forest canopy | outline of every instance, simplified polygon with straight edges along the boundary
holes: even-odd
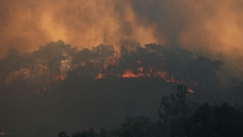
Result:
[[[51,42],[45,45],[40,46],[38,50],[31,52],[20,54],[17,48],[10,47],[5,57],[0,60],[1,72],[0,76],[2,85],[5,84],[10,83],[18,79],[22,79],[28,83],[50,83],[57,80],[63,80],[67,77],[72,75],[79,76],[85,75],[92,78],[123,77],[140,77],[161,78],[168,81],[179,83],[183,82],[191,86],[196,85],[206,88],[210,86],[226,88],[236,82],[232,82],[232,78],[242,80],[242,75],[241,67],[242,61],[240,57],[234,58],[226,58],[222,53],[213,57],[206,56],[202,50],[196,50],[192,52],[179,47],[170,47],[152,43],[142,46],[138,43],[134,42],[127,42],[123,45],[118,47],[117,46],[101,44],[90,49],[77,49],[68,44],[64,43],[65,42],[60,40],[55,42]]]
[[[147,136],[152,129],[153,136],[161,135],[161,130],[156,129],[167,124],[176,126],[172,127],[163,128],[163,134],[174,136],[177,135],[201,135],[200,131],[210,124],[220,127],[222,123],[218,122],[216,115],[220,118],[221,114],[215,114],[227,109],[227,115],[232,116],[231,122],[237,126],[241,126],[235,118],[240,119],[242,109],[238,106],[231,106],[236,102],[242,103],[242,91],[243,87],[241,66],[242,62],[242,57],[230,57],[226,56],[222,53],[211,54],[201,49],[190,51],[177,46],[166,46],[154,43],[142,45],[136,42],[125,42],[120,46],[101,44],[90,49],[86,48],[80,49],[73,47],[61,40],[49,42],[45,45],[39,46],[39,50],[25,53],[20,53],[16,47],[10,47],[5,57],[0,59],[0,79],[1,83],[0,88],[0,121],[2,121],[0,127],[1,133],[22,136],[24,137],[29,136],[56,136],[59,131],[66,131],[74,136],[108,136],[112,135],[127,136],[133,135],[138,136],[142,135],[136,131],[141,131],[143,135]],[[109,132],[103,129],[99,135],[96,131],[105,127],[108,129],[113,129],[125,121],[125,123],[117,130]],[[187,85],[187,89],[182,88],[178,88],[178,93],[186,90],[186,94],[175,94],[175,87],[179,84]],[[216,118],[212,123],[203,123],[204,112],[207,116],[206,119]],[[237,130],[236,128],[229,131],[225,131],[225,135]],[[154,120],[160,119],[164,124],[160,125]],[[67,132],[60,132],[59,136],[67,136]],[[192,132],[188,132],[196,124],[197,126]],[[211,134],[214,129],[208,129],[207,132]],[[215,134],[220,134],[221,130],[215,130]],[[135,117],[138,115],[146,115],[146,117]],[[143,126],[137,130],[137,124]],[[92,127],[92,130],[80,131]],[[221,104],[224,100],[230,103]],[[219,103],[219,105],[211,105],[215,102]],[[158,116],[158,109],[162,110]],[[126,121],[126,117],[133,117]],[[167,95],[173,93],[173,97]],[[193,100],[188,102],[186,98]],[[182,99],[178,101],[178,96]],[[230,121],[220,121],[224,123]],[[205,105],[201,102],[207,102]],[[161,108],[158,106],[161,102]],[[180,123],[188,124],[186,126]]]

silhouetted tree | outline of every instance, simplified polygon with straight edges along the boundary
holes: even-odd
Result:
[[[87,63],[94,59],[94,55],[93,55],[92,51],[86,48],[84,49],[83,49],[77,52],[77,53],[72,60],[72,64],[76,65],[74,66],[77,67],[86,65],[86,63]]]
[[[29,71],[29,83],[33,82],[32,81],[33,72],[36,67],[36,65],[37,65],[39,61],[38,58],[37,51],[33,51],[35,52],[31,52],[25,53],[23,56],[24,60],[24,64],[23,62],[25,68],[29,69],[30,73]]]
[[[73,133],[71,136],[74,137],[98,137],[97,133],[92,129],[91,129],[87,131],[85,130],[84,130],[80,132]]]
[[[185,125],[187,125],[190,121],[190,115],[193,111],[196,105],[197,104],[195,104],[187,99],[188,93],[189,93],[186,87],[186,86],[181,84],[177,87],[177,91],[175,95],[173,94],[170,95],[172,96],[163,96],[161,102],[159,115],[162,121],[162,125],[164,134],[168,136],[184,136],[188,129],[187,128]]]
[[[101,44],[101,45],[94,47],[90,50],[86,48],[79,51],[72,61],[72,64],[74,64],[76,68],[68,72],[68,75],[82,75],[84,74],[93,77],[97,76],[99,72],[104,71],[105,68],[110,65],[109,59],[114,56],[114,49],[112,45],[105,45]],[[109,70],[107,68],[107,70],[105,72]]]
[[[122,125],[120,129],[112,131],[112,135],[114,136],[125,137],[159,137],[159,134],[158,129],[156,123],[155,123],[148,118],[149,117],[143,116],[138,116],[134,118],[127,118],[125,122]]]
[[[220,71],[224,63],[221,61],[216,61],[218,60],[212,61],[203,57],[198,57],[198,58],[191,60],[191,61],[187,67],[184,72],[185,74],[186,81],[191,81],[191,83],[195,82],[195,81],[197,82],[197,86],[201,87],[208,88],[210,87],[215,89],[219,88],[220,84],[220,82],[217,78],[217,71]]]
[[[1,80],[1,85],[3,85],[5,80],[9,75],[12,71],[12,81],[14,81],[15,77],[15,71],[17,71],[21,69],[22,67],[23,69],[23,58],[20,54],[18,50],[14,47],[10,47],[8,51],[5,57],[6,58],[0,59],[0,68],[1,74],[0,72]]]
[[[165,67],[165,71],[172,73],[174,77],[172,78],[179,80],[179,81],[183,80],[183,79],[186,75],[185,76],[185,71],[189,65],[190,60],[191,62],[192,57],[192,53],[190,51],[183,49],[179,47],[173,47],[175,48],[168,49],[167,52],[164,53],[164,59]]]
[[[69,137],[66,132],[59,132],[58,137]]]
[[[105,129],[103,127],[100,132],[99,137],[111,137],[110,133]]]
[[[1,81],[1,85],[4,85],[4,82],[7,77],[9,74],[9,72],[10,74],[12,70],[10,69],[9,65],[10,65],[8,61],[5,59],[0,59],[0,71]]]
[[[155,72],[162,71],[164,70],[164,53],[166,48],[164,46],[155,44],[156,43],[152,43],[150,44],[146,44],[144,49],[138,50],[139,57],[141,61],[141,65],[143,68],[143,73],[149,73],[151,78],[153,78],[155,74]]]
[[[70,51],[72,51],[71,46],[71,45],[66,44],[62,41],[60,40],[56,42],[51,42],[44,46],[40,46],[38,52],[40,58],[43,59],[43,63],[47,65],[49,67],[50,73],[50,83],[52,80],[52,75],[54,67],[57,67],[58,71],[58,79],[60,80],[62,60],[67,60],[70,56]]]
[[[195,137],[193,136],[202,137],[208,136],[206,137],[225,136],[229,136],[236,137],[241,136],[243,135],[243,131],[241,129],[243,126],[243,118],[242,111],[243,113],[242,107],[238,106],[239,105],[231,106],[231,105],[227,103],[223,103],[219,105],[215,104],[214,105],[210,105],[206,103],[202,103],[204,104],[199,105],[195,111],[192,115],[191,119],[192,122],[191,127],[187,127],[191,129],[189,133],[188,132],[188,136]]]

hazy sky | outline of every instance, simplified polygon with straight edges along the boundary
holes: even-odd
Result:
[[[142,44],[154,42],[166,45],[177,45],[182,46],[188,49],[192,49],[200,47],[215,51],[222,51],[235,54],[243,54],[243,0],[0,0],[0,56],[3,56],[8,48],[14,46],[22,52],[31,51],[39,48],[37,47],[45,44],[50,41],[63,40],[67,43],[79,48],[96,46],[102,43],[108,44],[119,45],[122,40],[136,41]]]

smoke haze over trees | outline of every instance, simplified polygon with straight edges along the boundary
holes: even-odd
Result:
[[[1,72],[0,77],[2,85],[13,82],[17,77],[21,77],[30,83],[50,83],[57,80],[60,81],[69,76],[81,76],[85,75],[91,78],[96,79],[112,77],[139,77],[162,78],[168,82],[181,83],[185,83],[192,87],[198,87],[205,90],[208,87],[216,87],[219,89],[232,87],[232,85],[236,86],[243,79],[242,66],[243,61],[241,56],[233,57],[227,56],[222,53],[212,54],[200,49],[192,52],[188,50],[178,47],[170,47],[161,45],[154,43],[146,44],[142,47],[139,43],[127,41],[123,41],[122,46],[118,47],[117,46],[101,44],[90,49],[85,48],[80,50],[60,40],[56,42],[50,42],[46,45],[40,46],[38,50],[20,54],[17,48],[10,47],[5,57],[1,59]]]
[[[11,47],[6,54],[6,56],[0,60],[0,73],[1,83],[0,87],[1,113],[1,133],[6,133],[10,135],[27,136],[54,136],[60,131],[67,131],[71,133],[92,127],[97,131],[104,127],[111,129],[118,126],[128,117],[134,117],[138,115],[145,115],[154,120],[159,119],[158,110],[161,97],[165,94],[175,93],[175,87],[181,83],[186,84],[190,93],[188,97],[193,101],[210,103],[227,101],[231,103],[237,102],[242,103],[242,82],[241,67],[241,57],[227,57],[223,60],[236,60],[232,63],[238,68],[229,67],[222,61],[209,59],[208,55],[212,58],[224,57],[223,54],[212,55],[202,50],[190,51],[177,46],[173,47],[152,43],[141,46],[138,42],[123,41],[123,45],[119,47],[111,45],[101,44],[89,49],[86,48],[80,49],[75,48],[61,40],[54,42],[50,42],[45,45],[39,46],[38,50],[32,52],[20,53],[17,48]],[[147,119],[141,118],[142,121]]]
[[[90,48],[101,43],[120,45],[122,40],[128,40],[139,42],[143,45],[152,42],[170,46],[178,45],[188,49],[193,49],[202,48],[211,51],[222,51],[228,54],[242,54],[242,18],[242,0],[236,0],[232,1],[226,0],[217,0],[213,1],[209,0],[200,1],[180,0],[168,1],[170,0],[153,0],[149,1],[143,0],[125,0],[121,1],[115,0],[105,0],[101,1],[93,0],[88,1],[82,0],[44,0],[40,1],[24,0],[0,0],[0,29],[1,43],[0,41],[1,58],[10,46],[15,46],[22,52],[37,50],[39,45],[43,45],[53,40],[56,41],[60,39],[64,41],[80,48]]]
[[[243,33],[242,29],[243,19],[243,0],[202,0],[149,0],[88,0],[0,0],[0,120],[0,136],[37,137],[54,137],[59,132],[59,136],[68,137],[67,131],[72,137],[87,136],[156,136],[160,135],[173,136],[209,136],[213,134],[217,136],[230,135],[234,131],[236,136],[241,134],[240,130],[242,126],[242,107],[243,85]],[[228,130],[219,130],[226,126]],[[101,130],[100,134],[94,131]],[[111,128],[115,131],[108,132]],[[240,104],[231,105],[237,102]],[[182,86],[186,85],[187,89]],[[221,103],[225,101],[229,103]]]

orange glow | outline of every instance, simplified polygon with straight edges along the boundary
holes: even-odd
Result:
[[[142,72],[143,71],[143,67],[141,67],[137,68],[138,71]]]
[[[191,88],[189,88],[187,89],[189,93],[194,93],[194,90]]]
[[[135,74],[131,71],[133,70],[127,70],[123,71],[126,72],[122,75],[120,76],[124,78],[128,78],[143,77],[150,77],[150,74],[146,74],[142,73],[143,69],[144,68],[140,67],[136,69],[140,72],[137,74]],[[159,71],[161,72],[156,72],[156,74],[159,78],[163,79],[167,82],[177,83],[181,83],[179,81],[175,81],[173,77],[173,73],[171,78],[170,76],[169,78],[169,73],[164,71]]]
[[[60,76],[60,80],[63,81],[66,77],[67,76],[61,75]],[[55,78],[55,80],[59,80],[59,75],[56,75]]]
[[[102,75],[104,74],[99,73],[95,79],[97,79],[106,78]]]
[[[42,45],[51,41],[56,41],[60,39],[79,48],[91,48],[102,43],[119,45],[121,39],[128,39],[132,41],[138,41],[144,44],[157,41],[154,36],[153,32],[154,26],[137,25],[136,20],[136,16],[133,12],[132,6],[126,1],[123,2],[110,0],[99,1],[93,0],[86,1],[80,0],[75,0],[71,1],[67,0],[57,1],[53,0],[35,1],[24,0],[22,1],[8,1],[0,2],[0,5],[6,6],[7,11],[3,12],[9,14],[7,18],[0,18],[3,23],[1,24],[0,29],[1,29],[0,36],[4,39],[0,41],[1,48],[0,46],[0,57],[2,57],[7,49],[7,45],[15,46],[19,46],[21,52],[32,51],[38,49],[38,46]],[[117,10],[118,5],[122,10]]]
[[[183,80],[179,81],[180,80],[174,80],[174,75],[172,74],[170,78],[169,73],[170,72],[161,71],[160,72],[156,72],[156,73],[159,77],[160,78],[164,80],[169,83],[172,82],[170,83],[175,83],[179,84],[183,82]],[[140,71],[140,73],[136,74],[133,73],[132,70],[127,70],[123,71],[126,72],[122,75],[120,76],[124,78],[129,78],[144,77],[150,77],[150,75],[148,74],[141,73],[143,69],[141,66],[139,69],[138,67],[138,71]],[[188,88],[188,92],[190,93],[194,93],[194,90],[192,88]],[[100,74],[96,77],[99,79],[100,78],[105,78],[101,76],[103,75],[101,74]],[[196,86],[196,82],[192,85],[190,86]]]
[[[158,72],[158,75],[161,77],[159,78],[166,79],[168,78],[168,72]]]
[[[116,61],[115,59],[117,59],[113,56],[107,58],[108,64],[113,65],[117,62]]]
[[[33,0],[27,0],[17,1],[8,0],[4,1],[0,1],[0,5],[7,8],[2,8],[1,15],[7,13],[7,17],[1,17],[0,34],[1,38],[0,45],[0,57],[3,57],[9,45],[18,47],[22,52],[32,51],[38,49],[38,46],[49,42],[61,39],[79,48],[89,48],[102,43],[120,45],[121,40],[127,40],[139,42],[143,45],[147,43],[153,42],[171,46],[172,41],[176,41],[178,45],[188,49],[204,48],[213,51],[223,51],[229,54],[242,54],[243,46],[242,38],[243,36],[242,25],[243,21],[242,8],[242,4],[241,0],[236,0],[214,1],[210,0],[196,1],[187,0],[167,1],[127,0],[122,1],[106,0],[99,1],[95,0],[83,1],[85,0],[60,0],[62,1],[48,0],[39,1]],[[152,17],[150,9],[154,8]],[[135,8],[134,4],[142,8]]]
[[[1,132],[0,134],[3,135],[7,134],[5,132]]]
[[[104,68],[105,68],[109,65],[114,65],[116,63],[116,59],[118,59],[114,56],[116,55],[107,57],[104,63]]]
[[[131,78],[138,77],[138,75],[136,75],[131,71],[133,70],[126,70],[125,73],[120,77],[127,78]]]

